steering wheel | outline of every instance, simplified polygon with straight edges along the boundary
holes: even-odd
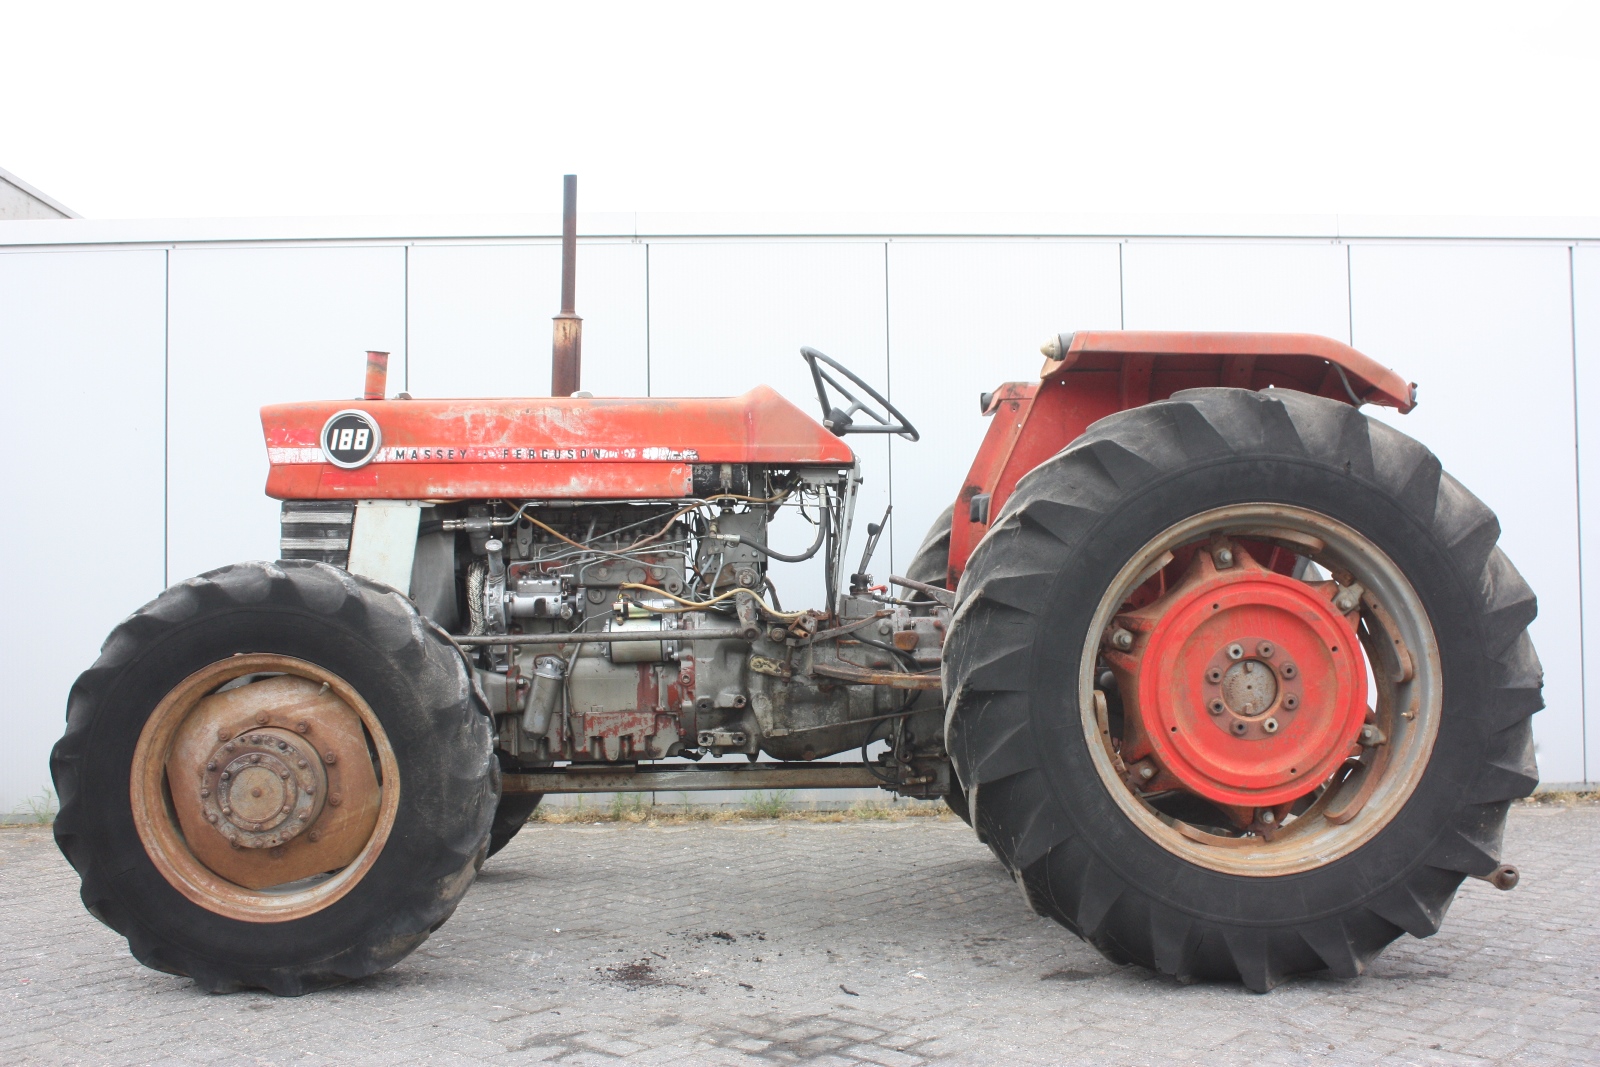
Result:
[[[894,433],[912,442],[919,441],[920,434],[905,416],[867,382],[826,354],[809,347],[802,347],[799,351],[809,366],[823,413],[822,425],[838,437],[853,433]],[[881,412],[860,399],[820,364],[825,364],[837,371],[881,406]],[[837,407],[830,399],[828,391],[829,386],[851,405],[846,408]],[[858,414],[866,415],[872,422],[858,422],[853,418]]]

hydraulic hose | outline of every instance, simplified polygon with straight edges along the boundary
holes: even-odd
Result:
[[[777,551],[760,542],[751,539],[742,534],[730,539],[737,543],[753,549],[770,558],[784,562],[796,563],[810,559],[820,550],[827,532],[828,522],[824,515],[818,523],[818,532],[812,545],[800,554],[788,554]]]

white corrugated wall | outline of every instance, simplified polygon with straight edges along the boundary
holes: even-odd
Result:
[[[613,395],[733,394],[766,381],[809,410],[816,403],[797,348],[811,344],[879,383],[924,433],[921,443],[855,438],[869,478],[860,511],[870,519],[894,502],[893,561],[906,561],[933,517],[954,495],[986,424],[978,415],[978,391],[1037,372],[1037,344],[1056,331],[1110,327],[1310,331],[1342,339],[1420,383],[1421,406],[1411,416],[1374,412],[1432,446],[1447,468],[1500,514],[1504,546],[1541,598],[1533,637],[1545,664],[1548,708],[1535,719],[1542,777],[1549,783],[1600,779],[1600,657],[1600,248],[1600,243],[1551,235],[1517,237],[991,236],[967,226],[962,237],[770,236],[725,221],[717,234],[587,238],[579,254],[578,311],[584,318],[584,387]],[[49,784],[47,753],[60,731],[68,687],[116,621],[174,581],[235,560],[276,556],[277,506],[260,493],[266,469],[256,409],[268,402],[356,395],[366,348],[391,349],[391,384],[420,396],[540,394],[548,388],[550,325],[558,297],[559,247],[548,237],[407,238],[403,220],[385,232],[311,240],[284,224],[141,224],[136,234],[88,223],[0,223],[0,460],[7,500],[0,532],[1,662],[8,687],[0,712],[0,812],[21,810]]]

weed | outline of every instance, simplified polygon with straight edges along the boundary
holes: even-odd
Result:
[[[744,808],[749,817],[765,819],[779,819],[788,811],[792,790],[774,790],[772,791],[756,791],[752,793]]]
[[[39,796],[27,798],[25,802],[35,823],[42,826],[52,825],[57,809],[55,796],[50,788],[44,787]]]

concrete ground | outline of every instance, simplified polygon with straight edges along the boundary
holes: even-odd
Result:
[[[185,980],[145,970],[78,904],[76,879],[43,830],[1,832],[0,1063],[373,1063],[996,1064],[1600,1063],[1600,805],[1515,807],[1505,853],[1523,872],[1522,886],[1508,894],[1468,881],[1438,936],[1395,943],[1362,980],[1300,979],[1260,997],[1233,986],[1182,986],[1135,967],[1117,967],[1026,908],[1012,882],[960,822],[927,818],[825,824],[801,821],[701,823],[678,826],[534,824],[487,866],[455,916],[418,952],[393,970],[355,985],[290,1001],[263,994],[204,995]]]

